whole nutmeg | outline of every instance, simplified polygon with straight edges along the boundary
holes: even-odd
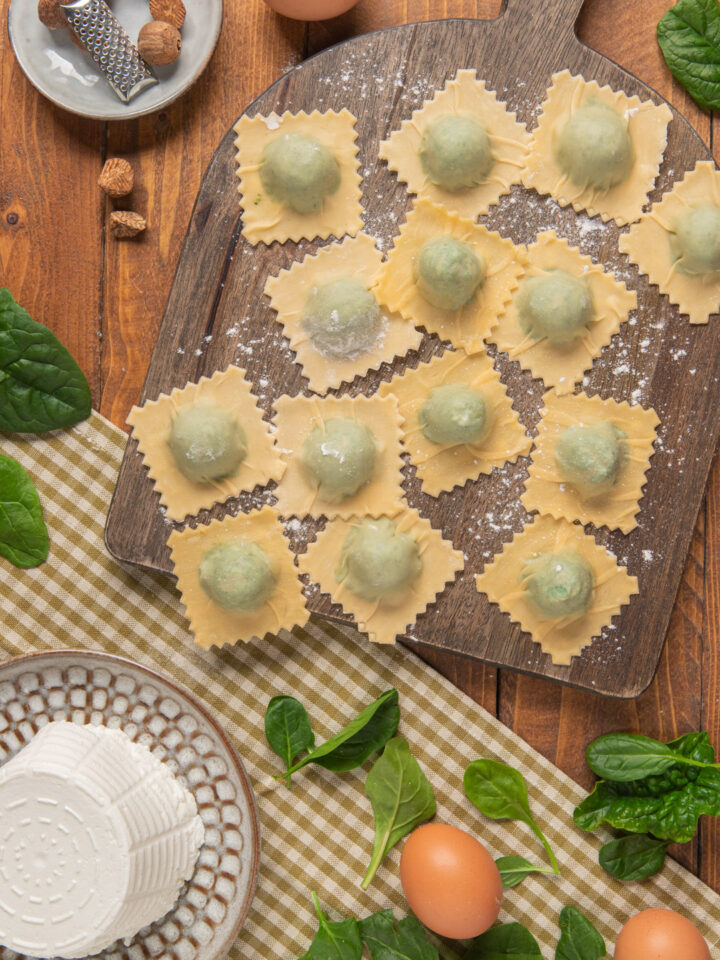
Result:
[[[145,218],[133,211],[113,211],[109,217],[111,233],[118,239],[126,239],[134,237],[145,230],[147,225]]]
[[[121,158],[109,158],[105,163],[98,181],[100,188],[109,196],[115,198],[124,197],[131,193],[134,185],[134,173],[133,168],[128,160]]]
[[[181,36],[177,28],[171,24],[161,21],[151,21],[143,26],[139,33],[137,46],[142,58],[151,65],[162,66],[173,63],[180,55],[182,44]]]
[[[62,7],[57,0],[38,0],[37,14],[41,22],[47,27],[54,30],[63,28],[67,26],[67,19]]]
[[[150,0],[149,5],[151,15],[155,21],[162,21],[170,24],[180,31],[185,20],[186,10],[183,0]]]

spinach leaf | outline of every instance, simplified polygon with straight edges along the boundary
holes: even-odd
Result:
[[[533,935],[521,923],[513,922],[492,927],[485,933],[474,939],[465,955],[464,960],[535,960],[542,957],[539,945]]]
[[[360,960],[362,953],[362,944],[357,922],[353,919],[331,922],[323,912],[315,892],[311,892],[319,924],[319,929],[308,950],[300,960]]]
[[[408,916],[396,923],[392,910],[386,909],[373,914],[359,922],[360,935],[370,952],[372,960],[438,960],[438,951],[428,939],[424,928],[414,916]]]
[[[285,695],[272,697],[268,705],[265,716],[265,736],[272,750],[284,761],[286,768],[290,768],[294,759],[301,753],[313,748],[315,740],[306,709],[296,698]],[[290,774],[285,774],[286,783],[290,787]]]
[[[720,769],[713,765],[715,755],[706,733],[692,733],[668,744],[675,752],[677,761],[662,774],[628,782],[598,781],[593,790],[574,811],[574,822],[584,830],[595,830],[604,822],[615,828],[633,833],[651,833],[659,839],[686,842],[692,839],[697,828],[698,818],[703,815],[720,816]],[[687,759],[695,761],[700,765],[687,765]]]
[[[489,759],[482,758],[470,763],[465,772],[464,779],[464,787],[467,796],[480,812],[491,819],[503,819],[518,820],[527,824],[539,839],[547,853],[555,874],[560,873],[557,861],[545,837],[535,821],[530,810],[525,780],[519,771],[501,762]]]
[[[22,465],[12,458],[0,454],[0,554],[20,569],[34,567],[46,561],[49,551],[49,536],[43,517],[41,503],[36,489],[29,475]]]
[[[559,923],[561,934],[555,953],[555,960],[600,960],[606,956],[606,948],[603,938],[588,919],[575,906],[567,906],[560,912]]]
[[[72,425],[88,417],[91,411],[91,398],[88,384],[78,365],[67,350],[47,327],[32,320],[26,311],[16,303],[7,289],[0,289],[0,429],[7,432],[38,433]]]
[[[608,874],[621,882],[635,882],[644,880],[657,874],[663,867],[669,842],[648,835],[638,834],[631,834],[606,843],[599,852],[599,863]]]
[[[371,802],[375,820],[375,840],[371,860],[361,884],[362,890],[368,887],[383,859],[396,843],[421,823],[432,818],[437,810],[433,789],[410,751],[407,741],[399,737],[390,740],[368,774],[365,785],[365,792]]]
[[[397,730],[400,717],[397,692],[394,688],[385,692],[375,701],[367,707],[346,727],[323,744],[313,750],[285,772],[287,777],[310,763],[316,763],[331,771],[342,772],[350,770],[362,765],[369,756],[382,748]]]
[[[675,77],[702,108],[713,110],[720,109],[720,6],[716,0],[679,0],[660,20],[657,30],[658,41],[668,67]]]
[[[509,889],[518,885],[532,873],[539,873],[550,874],[555,873],[551,868],[536,866],[523,857],[517,856],[506,856],[498,858],[495,862],[501,876],[502,884],[504,889]]]
[[[654,775],[660,775],[678,762],[693,766],[706,766],[704,762],[682,754],[670,744],[666,744],[638,734],[621,734],[602,735],[586,748],[586,758],[589,768],[600,777],[617,782],[630,782]]]

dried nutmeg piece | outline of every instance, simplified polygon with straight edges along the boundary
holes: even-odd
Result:
[[[145,230],[147,226],[146,219],[136,212],[128,211],[113,211],[110,215],[109,219],[111,232],[118,239],[125,239],[134,237]]]
[[[134,185],[134,170],[128,160],[121,158],[110,158],[105,163],[98,181],[100,188],[109,196],[115,198],[124,197],[131,193]]]
[[[186,10],[183,0],[150,0],[149,6],[151,15],[154,20],[165,22],[170,24],[179,30],[182,28],[186,14]]]
[[[178,29],[171,24],[161,21],[151,21],[143,26],[139,33],[137,46],[141,56],[150,65],[163,66],[172,63],[179,57],[182,45],[182,39]]]
[[[51,29],[61,29],[67,26],[67,19],[60,3],[56,0],[38,0],[38,5],[37,9],[38,17],[45,26]]]

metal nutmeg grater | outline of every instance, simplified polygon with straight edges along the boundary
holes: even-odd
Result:
[[[120,100],[127,103],[143,90],[157,83],[157,79],[140,55],[137,48],[104,0],[70,0],[68,4],[61,3],[72,31],[91,56]]]

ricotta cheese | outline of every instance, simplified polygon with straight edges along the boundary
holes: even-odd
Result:
[[[165,765],[142,746],[133,743],[122,731],[94,725],[52,722],[41,729],[28,745],[0,768],[0,944],[22,954],[42,958],[78,958],[100,952],[118,939],[130,939],[142,928],[165,915],[174,906],[183,883],[192,876],[204,833],[194,798]]]

